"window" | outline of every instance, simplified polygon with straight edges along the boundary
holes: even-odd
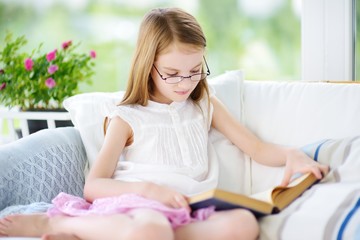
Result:
[[[28,47],[32,48],[40,42],[44,43],[43,49],[51,51],[54,46],[60,46],[63,41],[70,40],[81,42],[80,49],[93,49],[97,50],[97,56],[94,81],[92,86],[83,86],[81,91],[112,91],[125,88],[138,29],[142,16],[150,9],[155,7],[176,6],[183,8],[196,16],[203,28],[208,40],[207,55],[208,63],[212,70],[212,76],[220,74],[227,70],[238,69],[244,70],[246,79],[269,80],[299,80],[301,76],[301,18],[300,7],[301,0],[226,0],[220,1],[194,0],[139,0],[135,1],[115,0],[62,0],[44,1],[30,0],[25,2],[21,0],[0,0],[0,29],[10,30],[17,36],[25,34],[29,40]],[[0,31],[0,44],[5,36],[5,31]]]
[[[202,0],[199,9],[199,18],[203,26],[207,36],[209,44],[208,51],[209,57],[208,57],[211,67],[217,69],[217,73],[232,69],[240,69],[244,70],[246,79],[267,80],[299,80],[301,76],[301,12],[301,0],[241,0],[233,1],[229,0],[221,1],[221,5],[218,1],[210,1]]]
[[[302,31],[302,78],[305,80],[336,80],[341,81],[354,79],[354,72],[356,68],[354,64],[354,20],[353,14],[355,6],[355,0],[327,1],[329,0],[303,0]]]

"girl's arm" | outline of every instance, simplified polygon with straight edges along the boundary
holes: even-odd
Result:
[[[259,163],[270,166],[285,166],[285,174],[281,185],[287,185],[292,175],[296,172],[313,172],[316,177],[320,179],[322,177],[322,173],[326,174],[329,168],[316,162],[300,150],[293,148],[288,148],[274,144],[268,143],[262,141],[244,126],[234,118],[226,108],[216,97],[210,98],[214,108],[212,123],[212,126],[219,131],[246,154]]]
[[[96,198],[114,196],[119,195],[128,188],[131,188],[133,193],[134,192],[141,194],[144,190],[146,186],[142,184],[135,184],[131,186],[133,184],[123,184],[123,182],[115,181],[111,178],[116,168],[118,161],[127,141],[131,135],[131,129],[129,125],[119,117],[115,117],[110,122],[105,137],[104,142],[98,155],[96,160],[93,164],[87,177],[84,189],[84,196],[88,201],[92,201]]]
[[[105,137],[103,145],[96,160],[91,168],[86,180],[84,188],[84,197],[87,201],[92,202],[96,199],[105,197],[118,196],[125,193],[134,193],[148,198],[157,200],[167,205],[175,208],[182,207],[188,207],[186,198],[181,194],[166,187],[148,182],[127,182],[111,179],[115,170],[121,154],[128,140],[132,138],[132,129],[126,122],[119,117],[114,117],[110,122]]]

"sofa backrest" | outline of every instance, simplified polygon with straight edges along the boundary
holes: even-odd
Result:
[[[280,144],[296,146],[300,146],[323,139],[332,138],[339,138],[356,135],[360,135],[360,84],[352,83],[300,82],[286,82],[244,81],[244,97],[243,105],[245,124],[262,139]]]
[[[360,84],[352,83],[303,82],[286,82],[244,81],[243,90],[243,118],[245,125],[263,140],[283,145],[300,147],[326,139],[338,139],[360,135]],[[250,171],[250,179],[246,179],[245,184],[249,185],[248,189],[251,188],[250,193],[262,191],[280,182],[283,176],[283,169],[267,167],[259,164],[254,161],[249,162],[247,171]]]

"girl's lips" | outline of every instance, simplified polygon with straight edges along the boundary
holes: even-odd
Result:
[[[188,90],[186,91],[176,91],[174,92],[180,95],[184,95],[188,94],[189,91]]]

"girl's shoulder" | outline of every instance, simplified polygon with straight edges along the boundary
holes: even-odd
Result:
[[[137,111],[137,109],[135,105],[118,105],[109,113],[107,117],[112,118],[116,116],[117,116],[125,120],[130,120],[129,118],[134,115]]]
[[[148,122],[148,120],[158,116],[158,111],[159,109],[152,107],[146,106],[142,106],[137,104],[133,104],[131,105],[120,105],[115,108],[109,115],[108,117],[113,118],[111,117],[117,116],[130,123],[130,122],[135,123],[144,123]]]

